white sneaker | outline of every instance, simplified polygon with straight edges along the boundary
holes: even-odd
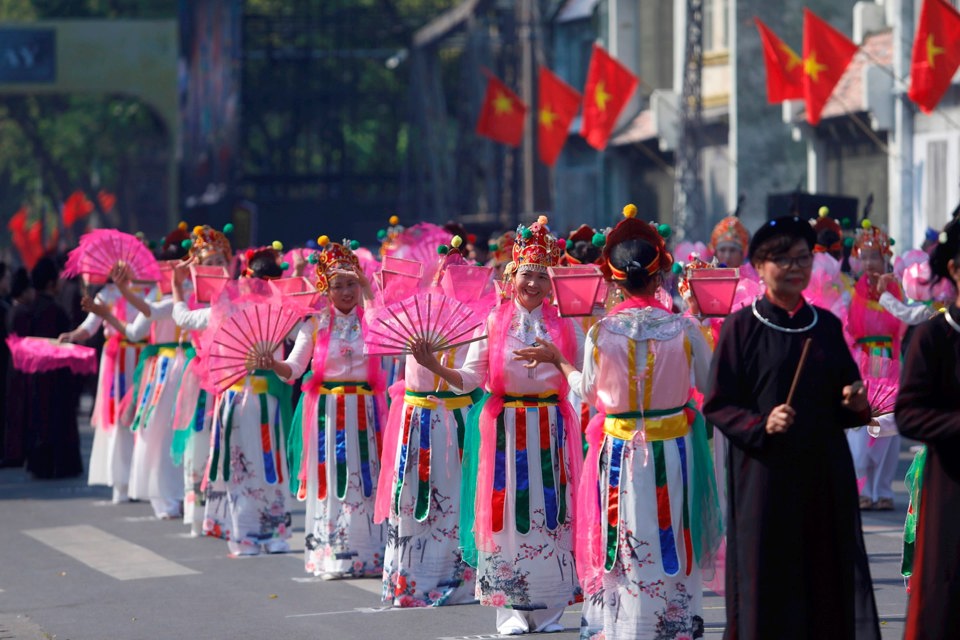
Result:
[[[126,503],[131,501],[127,491],[128,489],[127,485],[118,485],[113,487],[112,498],[112,504],[119,504]]]
[[[512,623],[505,624],[501,627],[497,629],[501,636],[502,635],[508,636],[513,635],[522,635],[528,633],[528,629],[518,624]]]
[[[542,633],[554,633],[561,632],[565,630],[564,626],[558,623],[551,623],[537,630],[537,632]]]
[[[266,552],[272,554],[287,553],[291,551],[289,544],[285,539],[276,538],[270,540],[263,545]]]
[[[321,579],[325,581],[329,581],[338,580],[342,578],[342,574],[330,572],[326,572],[320,575]]]

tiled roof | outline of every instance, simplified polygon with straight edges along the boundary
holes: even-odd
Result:
[[[654,138],[657,134],[654,124],[652,111],[648,109],[641,112],[625,127],[617,132],[610,140],[610,145],[617,146],[642,142]]]

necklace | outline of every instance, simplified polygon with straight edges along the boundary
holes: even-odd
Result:
[[[761,323],[770,328],[785,333],[802,333],[810,330],[818,323],[818,314],[815,307],[810,304],[810,308],[813,314],[813,318],[810,324],[804,327],[798,328],[789,328],[780,326],[772,322],[760,314],[757,308],[757,299],[755,299],[751,305],[753,314]]]
[[[945,318],[948,323],[956,332],[960,333],[960,324],[953,318],[948,309],[944,311]]]

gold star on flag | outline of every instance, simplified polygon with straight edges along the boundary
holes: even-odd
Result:
[[[601,111],[605,111],[607,103],[611,98],[611,94],[607,93],[605,89],[605,82],[599,81],[596,87],[594,99],[597,106]]]
[[[816,52],[812,51],[809,57],[803,61],[805,74],[811,77],[814,82],[818,82],[818,77],[820,72],[828,68],[827,65],[818,63],[816,59]]]
[[[934,38],[934,34],[927,34],[926,45],[926,52],[928,65],[933,69],[935,66],[935,59],[937,55],[941,55],[945,53],[945,48],[937,47]]]
[[[498,92],[496,97],[493,102],[493,104],[496,115],[507,114],[513,112],[513,104],[511,99],[503,93]]]
[[[802,62],[800,57],[787,45],[782,42],[779,45],[780,50],[787,56],[787,61],[786,65],[787,71],[793,70],[796,66]]]
[[[539,113],[539,122],[547,129],[551,129],[558,116],[550,110],[549,106],[544,106]]]

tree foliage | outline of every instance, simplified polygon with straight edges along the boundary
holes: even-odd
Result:
[[[409,73],[403,54],[416,30],[461,0],[244,0],[243,100],[239,176],[279,176],[289,184],[322,181],[346,199],[374,199],[381,206],[396,194],[409,134],[407,114]],[[34,217],[55,211],[70,193],[81,188],[95,204],[97,189],[104,188],[118,193],[121,217],[106,219],[131,231],[144,224],[145,211],[123,211],[125,189],[143,192],[156,187],[135,168],[172,151],[172,142],[153,112],[143,104],[120,96],[5,96],[0,105],[0,221],[4,222],[24,204],[30,205]],[[0,22],[54,19],[141,19],[176,18],[180,0],[0,0]]]

